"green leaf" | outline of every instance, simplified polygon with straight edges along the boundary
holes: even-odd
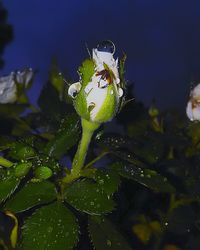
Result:
[[[56,174],[60,169],[60,167],[59,162],[52,158],[45,155],[40,154],[39,156],[33,159],[33,165],[35,168],[35,169],[39,167],[46,167],[50,168],[53,172],[53,174]]]
[[[101,136],[101,138],[97,138],[98,144],[103,148],[110,151],[110,150],[115,152],[113,153],[117,155],[119,153],[118,157],[125,158],[129,161],[130,161],[132,157],[133,162],[137,157],[144,160],[144,161],[152,164],[159,160],[163,155],[163,139],[161,135],[157,133],[155,133],[152,135],[144,136],[136,141],[137,140],[132,141],[128,138],[126,137],[113,134],[110,134]],[[116,151],[118,152],[116,153],[115,151],[121,149],[122,152]],[[123,149],[125,150],[124,155],[123,153]],[[134,152],[134,156],[133,154],[132,152]]]
[[[38,104],[42,111],[48,116],[52,116],[57,119],[62,113],[66,114],[67,108],[67,104],[59,100],[59,94],[58,92],[53,85],[49,82],[43,88],[38,100]]]
[[[148,169],[144,169],[128,164],[118,162],[113,164],[110,167],[111,169],[116,171],[123,177],[128,178],[126,179],[131,179],[141,184],[146,187],[151,189],[157,192],[167,192],[171,193],[175,192],[175,188],[169,183],[166,177],[164,177],[155,171],[153,170]]]
[[[121,151],[113,150],[115,151],[110,152],[118,158],[126,161],[140,168],[144,168],[147,166],[144,163],[139,160],[135,154],[125,151]]]
[[[61,203],[56,202],[52,204],[38,209],[37,209],[35,213],[30,217],[26,219],[22,229],[22,243],[20,249],[29,250],[68,250],[72,249],[77,244],[78,238],[78,232],[79,228],[75,218],[73,214]]]
[[[171,212],[168,223],[168,231],[172,232],[176,234],[180,234],[180,235],[188,233],[188,229],[190,232],[191,228],[194,228],[194,225],[197,220],[197,215],[196,217],[195,211],[191,206],[185,205],[183,205],[176,208]]]
[[[20,163],[15,166],[15,176],[18,177],[22,177],[26,176],[32,166],[32,163],[30,162],[22,162],[24,163]]]
[[[20,180],[21,179],[17,178],[11,174],[10,175],[10,170],[6,170],[8,171],[1,171],[0,186],[0,202],[1,202],[5,200],[15,191],[18,186],[20,182]]]
[[[18,142],[16,142],[12,144],[11,149],[9,153],[9,157],[10,156],[15,159],[19,160],[24,159],[28,159],[33,157],[34,155],[35,157],[35,152],[33,148],[30,146],[24,143]]]
[[[110,196],[101,189],[98,184],[93,183],[88,180],[85,179],[80,181],[75,182],[70,186],[66,188],[65,193],[65,198],[68,203],[69,203],[78,210],[89,214],[99,214],[111,212],[114,208],[114,203]]]
[[[96,250],[130,250],[132,249],[127,242],[123,236],[116,230],[114,226],[108,219],[95,216],[93,216],[89,218],[89,233],[92,241]]]
[[[47,179],[51,177],[53,173],[51,169],[47,167],[38,167],[35,171],[35,176],[36,178],[41,180],[43,179]]]
[[[14,163],[8,160],[3,157],[0,156],[0,166],[8,168],[12,166],[13,166]]]
[[[9,148],[11,146],[12,142],[10,138],[2,136],[0,136],[0,151],[2,151]]]
[[[188,195],[193,198],[196,199],[198,199],[199,201],[200,197],[200,183],[199,178],[189,177],[188,175],[187,179],[184,180],[185,187],[187,195]]]
[[[30,182],[25,185],[19,192],[6,203],[5,208],[13,212],[22,212],[27,210],[35,206],[40,204],[44,204],[52,201],[57,198],[56,197],[56,190],[54,184],[47,181],[42,181],[44,182],[32,183]]]
[[[55,138],[54,138],[48,143],[46,149],[45,147],[45,151],[49,156],[54,157],[57,159],[60,159],[70,148],[76,144],[79,138],[80,129],[77,114],[76,116],[75,114],[70,116],[64,121],[63,122],[60,129],[56,134]]]
[[[119,148],[126,148],[131,145],[130,143],[130,139],[129,141],[128,138],[123,137],[116,134],[108,134],[110,135],[104,134],[96,139],[99,145],[104,148],[115,150]]]
[[[187,133],[188,135],[192,140],[193,145],[197,145],[199,143],[200,139],[200,125],[199,121],[194,121],[196,122],[190,122],[187,128]]]
[[[153,133],[153,134],[146,136],[141,137],[138,141],[133,147],[132,149],[135,154],[141,159],[148,163],[153,164],[155,163],[163,157],[164,150],[163,145],[164,138],[158,133]]]
[[[109,195],[110,195],[117,191],[118,188],[120,184],[120,178],[119,174],[115,171],[109,170],[111,171],[107,171],[100,169],[96,171],[95,175],[95,179],[99,186],[103,191]]]
[[[29,106],[22,104],[0,104],[0,112],[1,116],[10,117],[17,117]]]
[[[57,59],[53,59],[52,61],[51,68],[49,75],[49,76],[51,83],[58,92],[60,97],[64,96],[63,95],[64,89],[64,81],[62,75],[60,74],[60,70],[58,66],[58,64],[56,60]]]
[[[134,120],[134,122],[133,123],[129,123],[128,126],[128,134],[130,137],[139,138],[145,134],[148,129],[149,125],[149,122],[147,118],[146,117],[142,117],[142,118],[138,120]],[[130,113],[130,110],[129,111]]]

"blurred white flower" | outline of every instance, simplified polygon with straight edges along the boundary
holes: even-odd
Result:
[[[32,79],[34,74],[33,70],[30,67],[29,69],[25,69],[22,71],[17,71],[15,76],[16,78],[16,82],[22,84],[26,85],[24,86],[27,87],[29,83]]]
[[[200,121],[200,84],[199,84],[191,90],[190,95],[189,101],[188,101],[186,109],[186,113],[188,117],[191,121],[198,120]]]
[[[120,86],[120,81],[118,67],[118,59],[114,59],[113,55],[115,51],[115,45],[110,41],[104,41],[95,48],[92,52],[92,56],[94,64],[94,72],[88,83],[82,83],[80,78],[80,83],[74,83],[69,87],[68,94],[74,98],[74,105],[79,115],[93,122],[100,123],[108,121],[112,119],[115,115],[118,110],[119,106],[120,100],[123,94],[123,90]],[[86,104],[87,108],[85,111],[81,106]]]
[[[0,77],[0,102],[1,104],[14,103],[17,99],[17,88],[14,79],[15,74],[12,72],[10,75],[2,77]]]

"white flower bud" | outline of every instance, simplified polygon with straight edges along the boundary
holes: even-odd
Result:
[[[190,95],[189,101],[188,101],[186,109],[186,113],[188,117],[191,121],[197,120],[200,121],[200,85],[199,83],[196,87],[191,90]]]
[[[1,104],[14,103],[17,99],[17,88],[14,79],[14,74],[13,71],[10,75],[2,77],[0,77],[0,102]]]
[[[108,121],[112,119],[116,114],[118,110],[121,98],[123,94],[123,90],[120,86],[120,80],[118,68],[118,58],[116,61],[113,56],[115,48],[113,43],[109,41],[105,41],[92,51],[93,60],[86,60],[83,65],[80,69],[80,82],[72,84],[69,88],[68,94],[74,98],[74,105],[76,110],[81,117],[92,122],[100,123]]]

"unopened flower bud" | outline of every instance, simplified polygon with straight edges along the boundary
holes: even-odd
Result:
[[[92,52],[92,59],[85,60],[79,70],[80,77],[80,81],[75,83],[70,86],[68,90],[68,94],[74,99],[74,106],[78,114],[83,118],[89,121],[96,123],[101,123],[106,122],[112,119],[116,114],[119,108],[120,100],[123,95],[123,90],[120,84],[120,79],[118,67],[118,59],[114,59],[113,55],[115,51],[115,45],[110,41],[104,41],[95,48]]]

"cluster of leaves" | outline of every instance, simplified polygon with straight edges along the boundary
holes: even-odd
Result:
[[[190,124],[176,114],[171,113],[161,114],[153,107],[148,110],[139,103],[133,102],[128,103],[117,117],[117,121],[122,127],[123,133],[113,133],[106,132],[106,125],[100,128],[96,133],[89,150],[86,163],[79,179],[73,180],[63,187],[62,178],[69,173],[69,168],[79,140],[81,131],[79,117],[75,114],[72,106],[66,94],[66,85],[55,66],[51,71],[48,83],[44,87],[38,99],[38,108],[31,105],[28,101],[21,103],[21,91],[15,104],[0,104],[0,173],[1,177],[0,190],[1,212],[9,211],[18,218],[19,232],[17,243],[17,249],[42,249],[93,249],[102,250],[111,249],[115,250],[144,249],[198,249],[198,237],[200,228],[199,199],[200,194],[199,183],[199,157],[200,123]],[[8,240],[2,237],[0,244],[9,245]],[[1,232],[7,229],[1,221]],[[26,88],[24,91],[22,96],[26,96]]]

